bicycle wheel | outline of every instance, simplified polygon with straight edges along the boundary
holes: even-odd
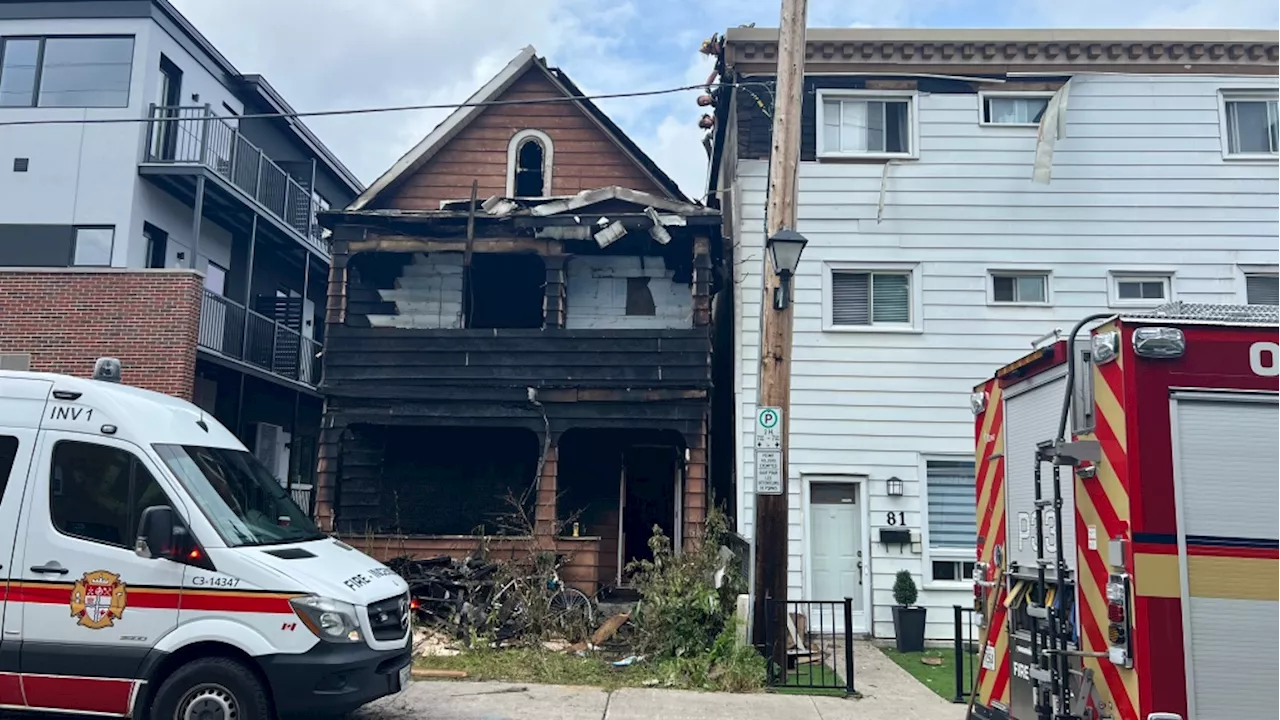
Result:
[[[594,606],[589,596],[577,589],[565,587],[561,589],[549,599],[549,614],[557,629],[576,639],[585,639],[594,628]]]

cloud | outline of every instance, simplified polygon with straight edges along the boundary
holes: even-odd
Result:
[[[726,28],[752,23],[766,27],[778,25],[779,0],[627,0],[481,0],[173,0],[178,7],[242,72],[262,73],[299,111],[459,102],[471,95],[523,47],[532,43],[551,64],[562,68],[587,94],[656,89],[705,82],[711,62],[697,52],[701,40]],[[945,27],[1277,27],[1276,0],[1130,0],[1122,4],[1109,0],[1008,0],[888,0],[878,3],[851,3],[846,0],[809,0],[810,27],[940,26]],[[696,91],[675,94],[605,101],[598,104],[693,197],[705,193],[706,156],[697,120],[706,109],[696,106]],[[445,110],[307,119],[307,123],[349,168],[370,183],[448,114]]]

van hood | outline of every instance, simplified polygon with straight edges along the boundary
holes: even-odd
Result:
[[[235,551],[245,554],[251,561],[280,576],[292,590],[313,594],[362,606],[408,592],[408,584],[396,573],[377,561],[346,544],[331,538],[320,540],[291,544],[240,547]]]

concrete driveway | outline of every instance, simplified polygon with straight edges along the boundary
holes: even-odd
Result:
[[[652,689],[624,689],[612,692],[591,688],[493,683],[416,681],[401,695],[376,703],[356,714],[358,720],[853,720],[962,720],[965,706],[948,703],[917,681],[871,645],[860,641],[855,649],[855,683],[861,699],[765,694],[744,695]]]

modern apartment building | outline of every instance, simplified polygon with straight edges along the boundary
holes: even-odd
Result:
[[[974,465],[974,431],[969,399],[974,384],[1031,349],[1035,339],[1096,312],[1154,306],[1169,301],[1277,304],[1277,247],[1277,40],[1275,32],[1225,31],[813,30],[807,36],[797,230],[809,239],[794,279],[794,344],[791,361],[789,594],[792,599],[855,599],[854,630],[891,637],[894,574],[908,569],[920,587],[931,639],[951,638],[953,605],[971,605],[976,536],[989,530],[976,524],[975,473],[995,470]],[[711,190],[717,194],[735,254],[739,529],[749,536],[754,515],[753,433],[756,401],[762,261],[772,119],[770,88],[777,62],[777,29],[734,28],[723,39],[722,77],[738,86],[717,96]]]
[[[0,3],[0,365],[88,374],[96,356],[116,355],[124,362],[124,381],[192,399],[239,433],[283,480],[310,477],[322,405],[318,392],[324,291],[330,262],[328,237],[315,221],[316,210],[345,206],[364,188],[298,118],[254,117],[294,112],[263,77],[241,73],[166,0],[32,0]]]

